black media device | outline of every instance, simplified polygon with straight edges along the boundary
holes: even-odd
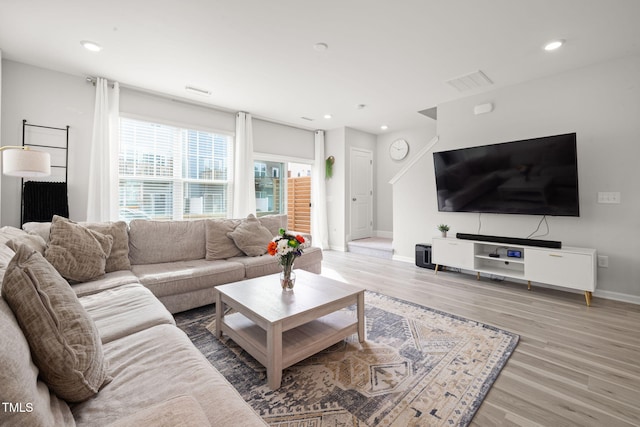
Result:
[[[416,244],[415,249],[415,262],[416,266],[431,269],[435,269],[435,265],[431,261],[431,245],[427,244]]]
[[[579,202],[576,133],[565,134],[437,152],[433,153],[437,195],[438,210],[446,212],[471,212],[563,216],[579,216]]]

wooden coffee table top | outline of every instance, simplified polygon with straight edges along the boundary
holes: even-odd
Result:
[[[260,277],[230,284],[217,286],[216,290],[225,295],[226,299],[232,299],[270,323],[276,322],[290,317],[298,315],[343,298],[350,297],[364,291],[364,288],[348,284],[302,270],[296,270],[296,284],[293,291],[282,291],[278,274]]]

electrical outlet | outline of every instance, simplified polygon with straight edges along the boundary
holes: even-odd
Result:
[[[602,204],[620,204],[621,202],[621,196],[620,192],[598,192],[597,195],[597,203]]]
[[[609,261],[608,256],[602,255],[598,255],[597,259],[598,263],[598,267],[604,268],[608,268],[609,265]]]

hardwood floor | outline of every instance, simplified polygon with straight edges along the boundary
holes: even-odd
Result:
[[[478,281],[471,275],[445,271],[435,275],[433,270],[420,268],[408,263],[334,251],[325,251],[322,274],[365,287],[369,290],[396,297],[502,328],[521,335],[519,344],[473,419],[472,426],[640,426],[640,306],[594,297],[591,308],[586,306],[583,294],[565,292],[533,286],[530,292],[525,284],[496,281],[486,277]]]

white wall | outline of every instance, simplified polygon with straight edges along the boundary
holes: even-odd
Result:
[[[640,73],[640,57],[634,56],[557,75],[444,104],[438,106],[437,132],[440,138],[435,151],[577,131],[580,204],[580,218],[548,217],[550,232],[544,239],[563,241],[563,245],[597,248],[599,254],[609,256],[609,268],[599,268],[597,295],[640,301],[640,239],[640,199],[637,188],[640,178],[640,119],[640,87],[637,77]],[[439,213],[437,209],[432,155],[427,155],[397,183],[393,193],[394,213],[394,235],[399,256],[413,258],[415,244],[429,241],[437,232],[435,228],[438,223],[449,223],[452,232],[478,233],[478,214],[462,213]],[[527,237],[539,223],[540,216],[483,214],[481,234]],[[596,204],[598,191],[621,191],[622,204],[617,205]],[[473,115],[474,105],[492,101],[496,109],[492,113],[478,116]]]
[[[393,189],[389,181],[416,156],[419,151],[423,149],[436,134],[436,121],[425,117],[425,125],[419,128],[402,130],[383,134],[377,136],[376,151],[376,156],[375,191],[376,200],[374,226],[377,236],[393,238]],[[392,160],[389,155],[389,148],[392,142],[400,138],[405,139],[409,145],[409,152],[405,159],[398,161]]]
[[[69,199],[70,217],[75,220],[82,220],[86,218],[89,148],[92,131],[95,90],[93,86],[85,82],[85,78],[56,72],[11,61],[4,60],[2,80],[2,145],[21,145],[22,135],[22,120],[27,119],[28,123],[56,127],[70,126],[69,141],[68,195]],[[20,226],[20,178],[5,176],[2,180],[1,213],[2,225]]]
[[[1,138],[3,145],[20,145],[22,136],[22,120],[27,119],[29,123],[59,127],[70,126],[69,152],[69,177],[68,182],[70,218],[81,222],[86,219],[87,188],[89,172],[88,168],[95,96],[95,87],[85,81],[85,77],[69,75],[12,61],[4,60],[2,64],[1,86]],[[190,125],[195,128],[231,134],[235,134],[235,114],[159,95],[121,87],[120,110],[125,115],[145,118],[171,124]],[[257,119],[254,123],[254,149],[262,153],[285,154],[290,157],[314,160],[314,132]],[[20,178],[4,177],[1,181],[1,225],[20,226]]]
[[[333,167],[333,174],[332,178],[326,180],[327,208],[327,217],[329,232],[329,245],[332,250],[346,251],[346,226],[345,222],[346,214],[346,164],[349,162],[346,156],[345,129],[341,128],[339,129],[330,130],[325,133],[325,157],[334,156],[335,160]]]
[[[315,140],[314,132],[302,129],[254,118],[252,121],[253,135],[254,151],[258,153],[267,153],[292,158],[314,160],[315,152],[314,148]]]

